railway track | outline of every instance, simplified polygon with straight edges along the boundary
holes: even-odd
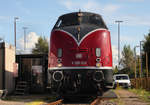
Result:
[[[89,102],[83,104],[82,102],[82,104],[80,103],[76,104],[78,103],[72,104],[71,105],[116,105],[116,104],[108,100],[111,100],[107,98],[98,98],[100,97],[97,98],[93,101],[91,103],[87,103]],[[59,99],[61,100],[58,100],[54,102],[49,103],[46,105],[70,105],[70,104],[63,103],[63,99]]]
[[[62,105],[63,101],[63,99],[61,99],[47,104],[48,105]]]
[[[112,98],[99,98],[99,97],[93,101],[90,105],[117,105],[115,103],[110,101]]]
[[[109,91],[105,93],[101,96],[95,97],[85,98],[85,99],[77,97],[71,98],[71,100],[78,101],[73,103],[71,102],[72,103],[66,101],[69,101],[65,99],[60,99],[56,101],[46,104],[47,105],[118,105],[113,102],[110,100],[118,98],[116,94],[112,91]],[[86,100],[86,102],[81,102],[84,100]]]

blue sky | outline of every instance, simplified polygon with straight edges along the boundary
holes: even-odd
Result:
[[[114,62],[117,62],[117,25],[114,20],[120,20],[124,21],[121,25],[121,48],[122,48],[124,44],[130,44],[132,49],[135,45],[139,45],[139,41],[144,40],[144,35],[148,33],[150,28],[150,13],[149,15],[150,7],[149,8],[150,1],[148,0],[0,0],[0,37],[2,37],[6,42],[10,44],[14,44],[14,17],[16,16],[20,18],[17,22],[17,49],[22,49],[23,47],[23,31],[22,27],[28,27],[27,32],[27,48],[30,49],[33,47],[39,36],[44,36],[48,38],[49,38],[51,30],[56,21],[59,16],[66,13],[78,11],[80,8],[82,12],[83,11],[95,12],[103,16],[103,18],[107,25],[111,33],[111,35],[113,54]]]

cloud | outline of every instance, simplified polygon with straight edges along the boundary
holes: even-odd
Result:
[[[104,8],[104,13],[110,14],[108,13],[113,13],[119,9],[121,7],[119,5],[109,4],[107,5],[105,5]]]
[[[123,6],[116,4],[110,4],[112,3],[106,4],[100,3],[94,0],[87,0],[87,2],[82,2],[84,1],[79,2],[78,0],[74,1],[75,0],[62,0],[60,1],[61,5],[62,5],[70,11],[72,12],[75,11],[79,11],[77,10],[81,9],[81,11],[86,11],[98,13],[104,16],[104,20],[105,20],[107,24],[115,24],[111,22],[113,22],[119,18],[119,20],[123,20],[125,22],[123,23],[130,26],[141,25],[150,26],[150,17],[148,16],[144,16],[142,15],[140,16],[128,14],[118,14],[121,9],[122,7],[123,9]],[[128,0],[127,1],[132,2],[141,2],[145,0]],[[119,1],[125,1],[127,0],[118,0]]]
[[[127,35],[121,35],[120,38],[120,42],[124,42],[129,43],[138,42],[136,41],[140,39],[137,37],[132,36],[130,35],[131,36]],[[118,41],[118,40],[119,39],[115,40]]]
[[[70,0],[62,0],[61,3],[61,4],[67,8],[68,10],[72,11],[76,11],[80,9],[83,11],[90,11],[99,13],[104,14],[110,14],[115,12],[121,7],[119,5],[111,4],[100,4],[100,3],[93,0],[89,0],[86,2],[82,2],[81,0],[81,2]]]
[[[0,26],[0,33],[1,31],[2,33],[3,27]]]
[[[35,46],[35,42],[36,44],[40,35],[38,35],[34,32],[30,32],[26,37],[26,51],[25,52],[27,53],[31,53],[32,48],[36,47]],[[17,41],[17,45],[18,49],[20,49],[21,52],[22,51],[24,50],[24,37],[23,37],[21,38]],[[19,50],[18,50],[18,51],[19,51]]]
[[[23,2],[19,0],[17,2],[16,0],[16,5],[19,9],[20,10],[25,13],[29,15],[30,13],[29,9],[28,9],[23,6]]]
[[[118,14],[121,9],[122,8],[124,8],[120,5],[116,4],[110,4],[112,3],[106,4],[100,3],[94,0],[87,0],[87,2],[82,2],[84,1],[79,2],[78,0],[74,1],[75,0],[61,0],[60,3],[66,8],[70,11],[72,12],[75,11],[79,11],[77,10],[81,9],[81,11],[85,11],[98,13],[104,16],[104,19],[107,24],[115,24],[111,22],[113,22],[119,18],[119,20],[123,20],[125,25],[131,26],[142,25],[146,26],[150,26],[150,17],[146,15],[147,16],[140,15],[142,16],[139,16],[135,14],[134,15],[128,14]],[[141,2],[145,0],[143,0],[126,0],[129,2]],[[125,0],[117,0],[120,1],[127,1]]]
[[[8,16],[0,16],[0,21],[6,21],[10,20],[10,17]]]
[[[75,11],[79,11],[77,10],[81,9],[81,11],[84,11],[97,13],[103,16],[104,19],[107,24],[112,24],[113,19],[116,19],[116,17],[119,18],[115,15],[117,14],[121,7],[120,5],[114,4],[108,3],[110,4],[105,4],[98,2],[94,0],[87,0],[86,2],[82,1],[79,2],[78,0],[74,1],[76,0],[62,0],[60,1],[61,5],[62,5],[68,10],[71,12]],[[113,17],[115,18],[112,18]]]
[[[84,3],[82,9],[83,7],[83,10],[90,11],[94,11],[97,10],[95,11],[102,10],[99,6],[101,5],[96,2],[92,1],[86,1],[88,2]]]
[[[141,25],[150,26],[150,16],[145,16],[141,15],[143,16],[131,15],[128,15],[124,16],[120,16],[120,19],[124,21],[124,24],[129,25],[133,25],[133,26],[137,25]]]
[[[131,2],[142,2],[146,0],[118,0],[121,1],[125,1],[128,2],[126,1]]]
[[[0,16],[0,20],[4,20],[9,18],[5,16]]]

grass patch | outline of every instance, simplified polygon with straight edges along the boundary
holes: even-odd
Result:
[[[48,102],[49,103],[57,100],[57,97],[55,96],[36,96],[32,95],[34,96],[30,95],[28,96],[8,96],[4,99],[2,100],[5,101],[12,101],[21,102],[25,102],[26,104],[27,105],[42,105],[43,103],[47,103]]]
[[[118,99],[114,99],[110,100],[110,102],[115,103],[117,104],[115,105],[124,105],[124,103],[120,98]]]
[[[25,105],[40,105],[44,103],[44,100],[34,100],[34,101],[27,104]]]
[[[49,103],[57,100],[57,97],[55,96],[48,96],[42,99],[37,100],[33,100],[33,101],[27,104],[28,105],[40,105],[46,102],[48,102]]]
[[[48,102],[52,102],[57,100],[59,98],[56,96],[48,96],[44,98],[44,101]]]
[[[150,102],[150,92],[147,91],[143,89],[129,89],[129,91],[134,93],[138,95],[139,97],[145,101]]]

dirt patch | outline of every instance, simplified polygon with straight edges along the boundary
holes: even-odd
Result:
[[[25,96],[9,96],[5,98],[7,99],[1,100],[0,101],[0,105],[46,105],[47,102],[54,99],[55,97],[48,95],[29,95]]]
[[[116,105],[150,105],[150,103],[146,102],[144,102],[141,98],[140,100],[139,96],[127,90],[123,89],[116,89],[115,91],[116,95],[117,93],[118,99],[113,101],[117,101],[115,102],[119,104]]]
[[[51,101],[55,99],[57,97],[53,97],[49,95],[44,95],[40,96],[36,95],[31,95],[27,96],[15,96],[7,97],[7,99],[5,100],[0,100],[0,105],[46,105],[47,101],[49,104],[50,100],[51,100]],[[116,93],[118,98],[115,99],[107,100],[101,102],[101,105],[150,105],[150,103],[148,102],[143,101],[140,97],[139,99],[139,96],[135,94],[134,93],[124,89],[117,89],[113,91]],[[72,105],[74,105],[73,103]]]
[[[26,105],[26,103],[25,102],[21,102],[11,101],[6,101],[0,100],[0,105]]]

